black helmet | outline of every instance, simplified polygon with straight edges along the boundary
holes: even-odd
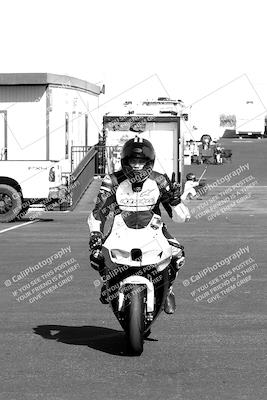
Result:
[[[155,152],[153,147],[151,143],[147,140],[137,136],[133,139],[129,139],[124,145],[122,149],[121,158],[121,163],[122,169],[125,174],[129,180],[133,183],[137,183],[144,182],[150,175],[152,171],[155,159]]]
[[[186,180],[188,181],[189,180],[196,181],[196,176],[192,173],[188,173],[186,176]]]

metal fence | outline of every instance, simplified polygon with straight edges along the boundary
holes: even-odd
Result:
[[[90,150],[93,147],[91,146],[72,146],[71,149],[71,171],[73,172],[78,166],[83,159]]]
[[[76,206],[84,193],[92,181],[94,177],[95,173],[95,163],[97,151],[95,147],[91,147],[88,151],[85,149],[84,156],[74,170],[72,171],[70,179],[70,188],[71,192],[72,204],[71,209],[73,210]],[[83,151],[79,151],[78,154],[81,155]]]
[[[106,174],[109,174],[119,169],[120,165],[120,155],[122,146],[111,146],[98,145],[94,146],[72,146],[71,151],[71,163],[70,186],[72,202],[72,210],[75,208],[83,194],[96,175],[102,177]]]
[[[109,146],[97,145],[99,146],[95,146],[95,148],[97,152],[96,157],[96,168],[95,173],[96,175],[105,176],[103,175],[108,174],[112,173],[120,168],[120,164],[121,152],[122,146],[118,145],[114,146]]]

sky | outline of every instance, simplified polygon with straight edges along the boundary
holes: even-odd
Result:
[[[137,0],[133,1],[123,0],[77,0],[73,1],[47,0],[10,0],[6,2],[1,0],[1,17],[0,31],[1,39],[1,55],[0,72],[49,72],[73,76],[106,86],[106,95],[101,95],[100,102],[103,113],[113,109],[126,100],[139,100],[164,96],[183,100],[190,111],[191,117],[189,131],[193,125],[199,129],[194,132],[211,134],[219,127],[219,114],[224,113],[241,113],[247,100],[254,100],[255,114],[265,115],[267,100],[266,15],[267,7],[264,0],[245,1],[177,0]]]

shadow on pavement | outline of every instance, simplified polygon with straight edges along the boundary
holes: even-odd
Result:
[[[28,222],[38,220],[38,222],[50,222],[55,220],[52,218],[42,218],[37,217],[32,219],[33,218],[24,217],[22,218],[16,219],[13,221],[11,222]]]
[[[127,348],[127,344],[124,332],[102,327],[94,326],[86,326],[74,327],[58,325],[40,325],[33,329],[34,333],[40,335],[45,339],[54,340],[64,343],[74,345],[83,345],[110,354],[124,356],[133,356]]]

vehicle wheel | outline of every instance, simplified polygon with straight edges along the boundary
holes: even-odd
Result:
[[[9,222],[15,219],[21,211],[22,207],[22,201],[20,193],[15,189],[11,186],[4,184],[0,184],[0,222],[4,223],[5,222]]]
[[[129,348],[134,354],[139,355],[143,352],[144,334],[144,318],[145,320],[144,311],[144,290],[136,290],[136,289],[129,293],[129,299],[126,306],[126,309],[128,313],[128,331],[127,333]]]
[[[18,215],[17,215],[16,219],[19,220],[23,218],[27,213],[30,207],[31,206],[26,205],[28,206],[24,207],[23,206],[22,204],[22,208]]]

